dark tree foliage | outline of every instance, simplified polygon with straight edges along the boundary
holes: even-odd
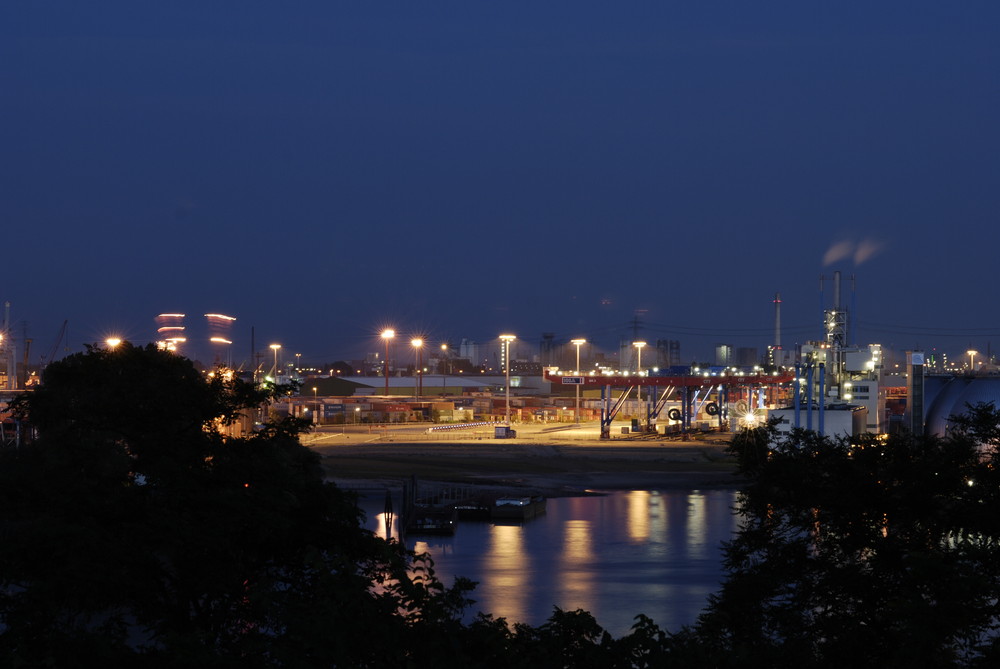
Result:
[[[902,667],[992,666],[1000,657],[994,647],[1000,631],[1000,476],[997,447],[1000,442],[1000,413],[991,405],[976,405],[952,421],[955,428],[946,439],[899,435],[884,441],[872,438],[854,440],[821,438],[812,432],[796,431],[783,441],[772,438],[765,458],[761,458],[760,435],[746,435],[740,444],[741,466],[750,481],[740,500],[741,530],[726,550],[727,580],[695,627],[673,641],[719,666]]]
[[[828,439],[802,430],[780,440],[771,426],[739,435],[732,448],[747,483],[740,500],[741,530],[726,549],[727,579],[696,625],[671,635],[640,614],[630,634],[613,640],[587,611],[556,611],[538,628],[484,615],[463,624],[473,584],[463,579],[443,586],[427,556],[414,556],[364,530],[354,499],[325,481],[317,456],[298,442],[299,421],[272,422],[249,436],[227,437],[225,425],[268,400],[268,393],[237,380],[203,377],[184,359],[155,349],[124,345],[113,351],[91,350],[48,366],[39,389],[14,401],[16,414],[36,427],[37,439],[0,454],[0,655],[8,666],[363,667],[507,668],[562,667],[985,667],[1000,664],[1000,413],[991,405],[972,405],[946,438]]]
[[[380,540],[362,528],[354,499],[325,482],[317,455],[300,445],[294,419],[272,424],[250,437],[225,437],[222,426],[269,399],[266,393],[238,380],[206,379],[186,359],[152,348],[125,345],[115,350],[91,350],[48,366],[39,389],[16,400],[15,411],[37,429],[37,439],[22,448],[0,453],[0,649],[11,664],[23,666],[351,666],[398,666],[407,660],[407,639],[422,627],[443,628],[463,605],[467,581],[448,590],[432,579],[409,579],[406,561],[398,546]]]
[[[249,436],[228,437],[224,428],[246,412],[254,412],[275,393],[219,375],[206,379],[187,360],[156,348],[122,345],[113,351],[96,348],[49,365],[40,388],[15,400],[15,414],[35,427],[38,436],[19,449],[0,452],[0,652],[5,666],[214,667],[433,667],[438,668],[659,667],[668,652],[668,636],[642,615],[632,633],[615,642],[586,611],[556,612],[538,629],[483,615],[468,625],[461,622],[474,584],[461,578],[448,588],[439,581],[428,555],[415,556],[363,529],[354,498],[325,481],[318,457],[297,440],[302,423],[292,418],[270,423]]]
[[[767,463],[772,441],[776,439],[777,431],[774,422],[770,422],[751,428],[746,428],[734,434],[727,451],[736,457],[738,473],[751,476],[755,475],[761,467]]]

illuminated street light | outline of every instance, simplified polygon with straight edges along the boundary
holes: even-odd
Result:
[[[641,351],[648,343],[644,341],[635,341],[633,344],[637,351],[637,373],[640,377],[642,374],[641,359]],[[644,411],[642,393],[642,386],[637,384],[637,396],[639,403],[640,411]],[[648,411],[647,414],[647,421],[648,419]]]
[[[648,342],[642,341],[636,341],[632,344],[637,350],[637,372],[640,376],[642,374],[641,369],[641,354],[642,348],[646,346]]]
[[[504,357],[506,396],[506,425],[509,430],[511,424],[510,417],[510,379],[509,375],[510,365],[510,342],[516,339],[516,336],[511,334],[503,334],[499,337],[504,344],[505,348],[505,353]]]
[[[974,373],[975,369],[974,364],[974,358],[979,352],[975,350],[970,350],[966,352],[970,358],[970,371]]]
[[[273,343],[268,346],[272,349],[274,356],[274,361],[273,372],[274,382],[277,386],[278,378],[278,351],[282,348],[281,344]]]
[[[423,339],[419,338],[413,338],[410,343],[415,349],[417,360],[414,376],[415,376],[416,395],[419,399],[422,393],[422,377],[421,372]]]
[[[318,389],[315,385],[312,388],[314,395],[314,423],[319,424],[318,401]]]
[[[122,343],[122,339],[115,337],[110,337],[105,340],[105,343],[110,350],[114,350]]]
[[[576,347],[576,366],[573,374],[579,376],[580,360],[580,347],[587,342],[585,339],[580,338],[574,339],[569,342]],[[580,425],[580,384],[576,384],[576,395],[575,418],[576,425]]]
[[[443,342],[440,346],[444,359],[441,364],[442,382],[442,387],[441,392],[442,396],[446,396],[446,376],[451,370],[449,369],[450,365],[450,361],[448,355],[449,349],[449,345],[447,342]]]
[[[389,348],[390,340],[396,335],[393,329],[386,329],[382,331],[381,336],[385,343],[385,358],[384,362],[385,378],[385,395],[389,396]]]

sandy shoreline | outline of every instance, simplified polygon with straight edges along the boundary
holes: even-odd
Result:
[[[688,489],[731,488],[740,486],[732,457],[726,451],[726,439],[695,441],[637,440],[597,440],[595,435],[584,433],[529,434],[509,441],[484,438],[442,440],[416,439],[412,433],[369,433],[318,435],[306,443],[320,454],[329,479],[341,487],[367,494],[399,489],[415,475],[424,490],[447,487],[496,492],[501,494],[534,493],[551,497],[593,494],[603,491],[642,489]]]

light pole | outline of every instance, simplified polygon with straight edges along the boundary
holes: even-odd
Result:
[[[382,331],[381,336],[385,343],[385,356],[384,365],[385,387],[385,395],[389,396],[389,346],[390,340],[396,335],[393,329],[386,329]]]
[[[417,363],[414,374],[416,383],[415,382],[417,397],[419,398],[422,394],[422,377],[420,368],[422,364],[422,348],[424,341],[420,338],[415,338],[411,340],[411,345],[415,348]]]
[[[281,344],[273,343],[268,346],[272,349],[274,356],[274,366],[273,368],[274,382],[276,386],[278,382],[278,353],[281,348]]]
[[[575,375],[579,376],[580,360],[580,347],[587,342],[583,338],[572,339],[570,343],[576,347],[576,366],[574,372]],[[580,416],[579,412],[580,408],[580,384],[576,384],[576,394],[575,421],[576,425],[580,425]]]
[[[447,366],[449,362],[448,357],[449,346],[447,342],[440,344],[440,347],[443,353],[444,359],[441,366],[442,368],[442,388],[441,393],[443,398],[446,394],[446,389]]]
[[[637,350],[637,374],[641,375],[641,354],[642,348],[646,346],[648,342],[642,341],[636,341],[632,344]]]
[[[510,379],[509,375],[510,363],[510,342],[516,339],[516,336],[511,334],[503,334],[499,337],[504,344],[505,350],[504,359],[505,375],[506,397],[505,405],[506,413],[506,425],[509,430],[511,424],[510,417]]]
[[[974,350],[966,351],[970,358],[970,372],[975,372],[974,363],[974,357],[977,355],[978,351]]]
[[[317,393],[318,389],[315,385],[312,389],[314,394],[314,417],[313,422],[318,425],[319,424],[318,407],[318,397]]]
[[[637,373],[640,378],[642,374],[641,361],[641,350],[648,344],[644,341],[637,341],[632,343],[637,351]],[[637,395],[639,402],[640,411],[647,413],[643,405],[642,390],[641,382],[637,387]]]

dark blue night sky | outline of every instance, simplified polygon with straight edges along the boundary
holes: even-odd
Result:
[[[436,340],[490,340],[507,330],[532,343],[545,332],[606,342],[630,337],[637,312],[643,339],[680,338],[685,359],[707,358],[715,341],[762,348],[773,339],[773,293],[782,293],[785,344],[821,337],[819,276],[857,275],[857,340],[899,348],[980,349],[1000,343],[996,292],[1000,187],[1000,5],[994,2],[557,2],[298,2],[9,2],[0,7],[0,215],[4,229],[0,300],[10,300],[13,326],[46,349],[66,319],[74,345],[117,331],[139,343],[153,338],[154,315],[166,311],[236,315],[235,347],[249,352],[251,326],[261,347],[274,340],[318,363],[379,350],[376,334],[385,325]]]

